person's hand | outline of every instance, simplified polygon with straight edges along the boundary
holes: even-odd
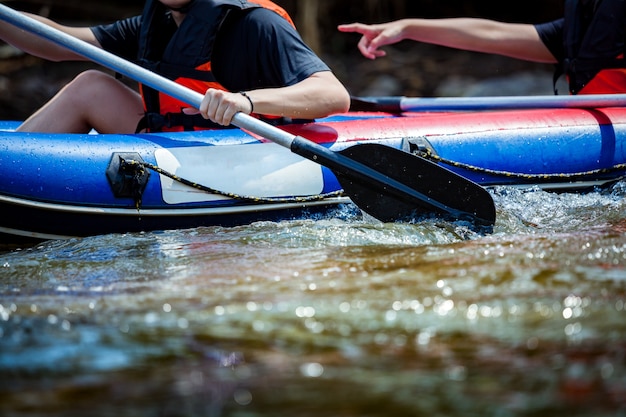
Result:
[[[233,93],[217,89],[208,89],[198,110],[203,117],[221,125],[227,126],[231,124],[232,119],[237,112],[242,112],[248,114],[252,111],[252,106],[249,100],[241,94],[237,93]]]
[[[363,35],[358,44],[358,48],[365,57],[371,59],[386,56],[386,52],[379,49],[380,47],[396,43],[403,40],[403,25],[398,22],[390,22],[390,23],[375,25],[368,25],[357,23],[342,25],[338,25],[338,30],[342,32],[352,32],[359,33]]]

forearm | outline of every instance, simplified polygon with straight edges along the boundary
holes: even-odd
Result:
[[[0,39],[29,54],[45,59],[53,61],[76,60],[85,60],[81,56],[69,50],[43,38],[2,21],[0,24]],[[61,25],[49,19],[40,16],[24,13],[29,16],[56,29],[86,41],[94,45],[100,46],[89,28],[74,28]]]
[[[344,87],[330,71],[316,73],[300,83],[287,87],[252,90],[247,93],[254,104],[254,112],[260,114],[306,119],[313,119],[347,111],[350,103],[350,96]]]
[[[451,18],[449,19],[407,19],[402,21],[402,37],[406,39],[428,43],[459,49],[502,55],[537,62],[554,63],[555,59],[541,41],[533,25],[528,24],[506,23],[483,19],[471,18]]]

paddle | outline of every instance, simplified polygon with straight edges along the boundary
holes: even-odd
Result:
[[[491,196],[485,189],[461,176],[431,162],[400,150],[378,144],[355,145],[340,152],[335,152],[299,136],[295,136],[243,113],[237,113],[233,119],[233,124],[285,147],[295,153],[332,170],[347,194],[363,211],[382,221],[394,221],[434,214],[448,218],[467,220],[479,226],[492,226],[495,221],[495,207]],[[0,19],[55,43],[119,73],[180,100],[196,108],[200,106],[203,95],[49,26],[27,16],[0,3]]]
[[[361,111],[399,113],[413,111],[466,111],[520,109],[547,108],[584,108],[617,107],[626,105],[626,94],[600,94],[596,95],[558,96],[506,96],[484,97],[452,97],[430,98],[416,98],[396,96],[386,97],[352,97],[350,111]]]

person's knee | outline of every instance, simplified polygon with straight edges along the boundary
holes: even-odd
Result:
[[[77,110],[86,110],[90,105],[90,100],[102,93],[108,91],[112,83],[117,82],[114,78],[98,70],[88,70],[79,74],[62,89],[56,99]]]
[[[86,70],[75,77],[68,85],[68,87],[87,88],[92,88],[94,87],[99,88],[104,87],[108,84],[115,81],[115,79],[107,74],[97,70]]]

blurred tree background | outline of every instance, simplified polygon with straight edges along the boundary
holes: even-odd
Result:
[[[354,0],[343,1],[328,0],[274,0],[292,15],[300,32],[307,43],[328,63],[352,94],[402,94],[412,96],[431,96],[441,94],[441,85],[455,79],[467,81],[532,71],[551,72],[551,66],[527,63],[507,58],[454,50],[436,46],[406,42],[387,48],[390,56],[371,62],[362,57],[356,48],[359,36],[355,34],[343,34],[336,30],[337,24],[354,22],[375,23],[406,17],[480,17],[513,22],[536,23],[556,19],[562,15],[564,0],[530,0],[518,3],[489,0]],[[60,64],[42,62],[3,45],[0,54],[0,118],[23,118],[38,107],[79,71],[91,65],[83,63]],[[76,25],[104,23],[139,13],[144,0],[109,0],[105,2],[90,0],[23,0],[3,2],[10,7],[47,16],[60,22]],[[551,77],[547,76],[546,86],[551,87]]]

